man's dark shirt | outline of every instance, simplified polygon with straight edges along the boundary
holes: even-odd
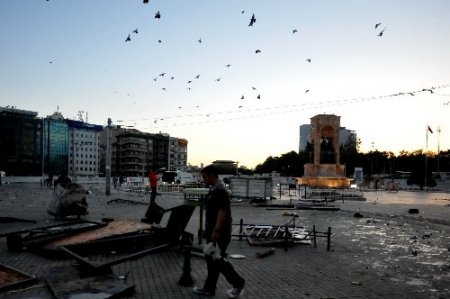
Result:
[[[205,234],[206,239],[209,241],[212,234],[215,228],[217,221],[218,213],[221,209],[225,211],[225,220],[219,232],[219,236],[218,240],[217,240],[219,244],[228,245],[231,239],[231,228],[232,220],[230,206],[230,200],[228,192],[225,188],[223,184],[219,183],[211,188],[211,189],[205,200],[206,206]]]

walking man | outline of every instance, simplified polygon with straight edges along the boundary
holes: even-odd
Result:
[[[206,253],[205,257],[208,273],[203,288],[194,287],[193,292],[199,294],[210,296],[214,296],[217,282],[221,272],[232,286],[226,293],[229,298],[236,298],[243,293],[245,281],[235,270],[226,258],[226,250],[231,240],[232,219],[231,215],[229,194],[225,187],[218,178],[218,171],[215,166],[210,165],[202,169],[201,173],[204,183],[212,188],[205,200],[206,206],[205,237],[209,246],[213,244],[218,246],[220,253],[219,259],[212,255]]]
[[[149,175],[149,182],[151,190],[151,193],[150,204],[154,204],[157,194],[157,187],[158,181],[159,179],[157,174],[156,171],[152,170]]]

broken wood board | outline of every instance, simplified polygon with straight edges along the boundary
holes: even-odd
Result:
[[[59,248],[57,247],[64,246],[85,243],[92,241],[101,239],[113,236],[122,234],[148,230],[152,229],[152,225],[132,220],[115,220],[108,223],[104,226],[92,230],[79,233],[65,237],[63,237],[48,244],[42,249],[47,250],[55,250]]]
[[[6,291],[12,289],[26,286],[34,283],[38,280],[35,277],[22,272],[16,269],[0,264],[0,292]]]

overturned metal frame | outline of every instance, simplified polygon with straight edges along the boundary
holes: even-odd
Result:
[[[5,271],[12,272],[19,275],[23,277],[23,279],[19,281],[14,282],[3,285],[0,285],[0,293],[13,289],[17,288],[24,287],[34,284],[38,279],[34,276],[23,272],[14,268],[0,263],[0,271]]]
[[[282,244],[286,252],[291,244],[302,243],[305,241],[313,241],[315,249],[317,246],[317,238],[323,237],[327,237],[327,251],[330,251],[331,245],[331,227],[328,227],[328,232],[321,232],[317,231],[314,224],[312,231],[302,227],[297,227],[295,223],[296,215],[290,221],[283,225],[257,224],[244,224],[242,217],[239,224],[233,224],[234,227],[239,227],[233,230],[232,237],[238,237],[240,241],[245,237],[251,245],[267,245]],[[299,237],[299,231],[296,229],[303,229],[303,237]]]
[[[0,238],[5,236],[7,240],[7,246],[10,251],[34,250],[43,244],[47,243],[60,237],[80,232],[89,230],[103,226],[104,226],[108,223],[103,222],[89,221],[77,221],[75,222],[71,222],[27,229],[0,234]]]
[[[172,212],[170,216],[166,227],[155,227],[150,232],[146,233],[129,234],[125,236],[119,236],[90,242],[89,243],[58,247],[63,251],[68,254],[79,262],[82,270],[89,271],[89,273],[96,275],[111,272],[111,266],[115,265],[150,254],[160,252],[170,247],[179,242],[180,237],[182,236],[196,206],[182,205],[166,210]],[[144,247],[149,243],[153,243],[152,246],[103,263],[91,261],[88,256],[82,255],[105,253],[105,251],[111,251],[111,248],[124,248],[134,244],[140,247]]]

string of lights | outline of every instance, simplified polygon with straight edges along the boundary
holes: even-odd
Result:
[[[435,90],[444,89],[450,87],[450,83],[433,86],[430,88],[424,88],[420,90],[410,91],[384,95],[338,100],[331,100],[305,103],[290,105],[263,107],[248,109],[242,109],[210,112],[206,113],[187,114],[175,115],[149,119],[150,118],[122,120],[120,122],[128,122],[136,124],[140,122],[153,122],[152,128],[157,129],[170,127],[198,125],[210,123],[224,122],[238,120],[265,117],[296,112],[306,110],[311,110],[325,107],[346,105],[364,102],[379,100],[396,98],[406,96],[414,96],[423,93],[435,94]],[[190,121],[176,122],[180,119],[188,119],[195,118],[195,121]],[[215,116],[223,116],[226,115],[233,115],[230,117],[222,117],[218,118]],[[168,120],[174,120],[171,123],[167,123]]]

